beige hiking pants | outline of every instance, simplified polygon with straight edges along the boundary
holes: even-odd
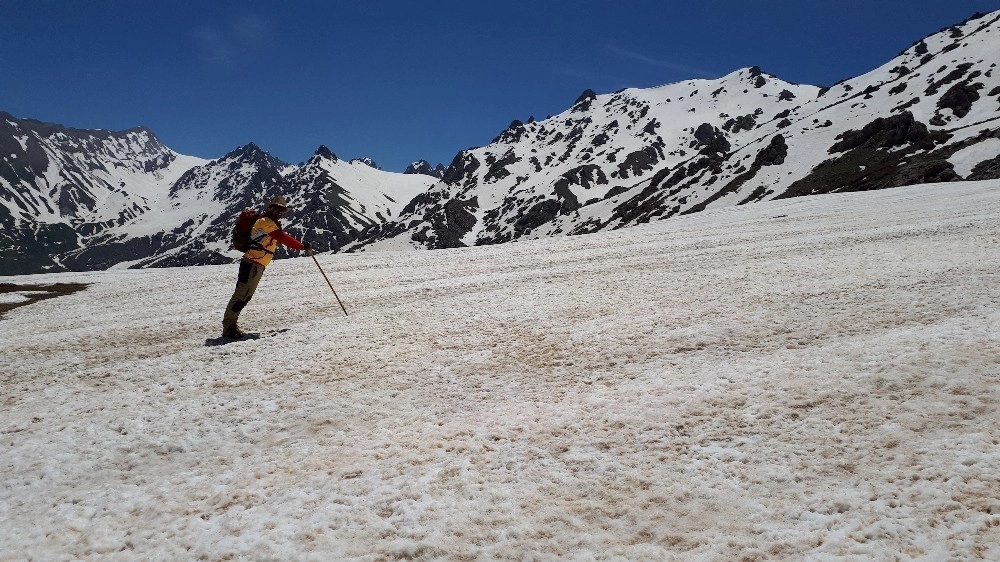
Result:
[[[266,267],[248,260],[242,260],[240,265],[237,283],[234,293],[225,311],[222,324],[224,330],[236,324],[240,313],[253,296]]]

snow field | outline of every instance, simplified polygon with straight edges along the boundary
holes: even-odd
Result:
[[[608,233],[459,250],[319,256],[350,315],[345,317],[310,258],[274,262],[240,322],[246,330],[290,329],[257,341],[203,348],[204,338],[217,337],[237,266],[63,274],[8,279],[13,282],[92,282],[86,291],[12,310],[0,322],[7,369],[0,393],[0,559],[500,560],[923,560],[1000,558],[1000,283],[1000,182],[989,181],[777,201],[714,211]]]

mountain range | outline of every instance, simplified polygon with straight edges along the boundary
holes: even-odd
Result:
[[[256,208],[277,195],[285,195],[296,212],[286,219],[285,229],[309,240],[318,251],[334,250],[358,238],[361,233],[398,215],[403,206],[438,180],[431,175],[390,173],[378,169],[370,159],[341,160],[324,145],[307,161],[296,166],[281,162],[252,142],[212,161],[178,154],[163,145],[149,130],[141,128],[118,132],[73,129],[0,113],[0,246],[5,254],[0,273],[6,275],[68,270],[87,270],[130,267],[161,267],[228,263],[240,254],[228,249],[234,217],[245,208]]]
[[[295,210],[285,228],[325,252],[452,248],[615,229],[708,209],[804,195],[1000,177],[1000,74],[994,56],[1000,46],[1000,12],[980,14],[918,41],[879,68],[828,87],[792,84],[752,66],[714,80],[694,80],[606,94],[584,91],[566,111],[543,120],[516,120],[487,145],[459,152],[448,167],[417,161],[404,174],[382,171],[368,159],[344,161],[322,145],[307,162],[290,166],[251,143],[213,161],[174,153],[144,127],[118,132],[74,129],[0,113],[0,246],[6,258],[0,266],[0,275],[53,271],[226,263],[239,255],[227,248],[233,219],[244,207],[256,207],[277,194],[286,195]]]

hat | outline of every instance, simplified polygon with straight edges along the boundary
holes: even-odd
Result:
[[[271,200],[268,205],[268,208],[273,207],[287,208],[286,199],[282,196],[279,195]]]

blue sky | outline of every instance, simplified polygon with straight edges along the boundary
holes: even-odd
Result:
[[[79,128],[125,129],[142,124],[151,128],[166,145],[183,154],[215,158],[251,141],[292,164],[306,160],[323,143],[343,158],[370,156],[384,169],[397,172],[418,158],[447,165],[459,150],[487,144],[514,119],[544,118],[567,109],[585,88],[605,94],[626,87],[647,87],[694,78],[715,78],[753,64],[788,81],[824,85],[873,70],[919,39],[979,12],[1000,10],[1000,0],[604,0],[414,1],[392,0],[339,1],[185,0],[0,0],[0,111]]]

